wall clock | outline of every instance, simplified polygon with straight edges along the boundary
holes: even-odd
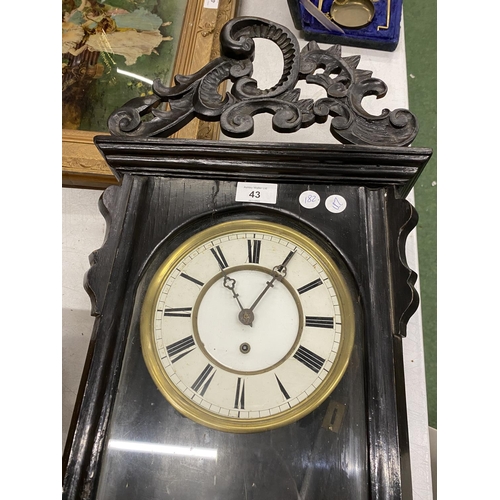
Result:
[[[352,298],[340,271],[327,252],[301,232],[280,224],[249,219],[237,219],[212,226],[190,238],[161,265],[148,287],[141,315],[141,342],[146,364],[159,389],[176,409],[197,422],[223,431],[252,432],[272,429],[295,421],[309,413],[328,397],[345,371],[353,345],[354,321]]]
[[[221,34],[222,55],[193,76],[179,76],[171,89],[155,83],[155,95],[126,104],[109,118],[111,136],[97,137],[96,144],[121,184],[104,191],[100,208],[107,221],[107,241],[92,256],[86,282],[97,321],[65,457],[63,496],[69,499],[135,499],[152,498],[193,499],[411,499],[402,348],[407,322],[419,303],[413,285],[417,275],[406,266],[404,244],[418,217],[413,207],[404,199],[431,155],[430,150],[405,147],[416,135],[416,120],[408,110],[395,110],[374,118],[361,109],[363,95],[384,94],[384,84],[358,68],[359,58],[342,58],[338,46],[323,52],[314,42],[299,52],[296,39],[287,28],[259,18],[239,18],[228,23]],[[219,121],[226,134],[242,137],[251,134],[254,114],[264,111],[272,114],[275,129],[291,132],[331,117],[331,133],[349,143],[340,145],[185,140],[166,138],[194,117]],[[270,38],[282,49],[285,63],[282,79],[272,89],[260,90],[251,77],[253,38]],[[295,86],[299,79],[325,87],[328,96],[320,101],[302,100]],[[223,98],[217,97],[219,82],[231,78],[234,86]]]

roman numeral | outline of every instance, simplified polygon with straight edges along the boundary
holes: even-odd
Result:
[[[323,284],[322,280],[319,278],[297,289],[298,294],[302,294],[311,290]]]
[[[314,353],[308,349],[302,346],[300,346],[296,352],[293,357],[302,363],[307,367],[317,373],[320,371],[325,361],[326,360]]]
[[[281,392],[286,400],[290,399],[290,397],[283,385],[279,379],[275,373],[275,375],[276,379]]]
[[[171,344],[167,348],[167,352],[173,363],[185,356],[195,348],[195,343],[192,335]],[[172,357],[178,355],[176,358],[172,359]]]
[[[192,388],[196,393],[201,389],[199,393],[203,397],[208,388],[215,374],[214,368],[211,364],[207,364],[207,365],[198,377],[192,386]]]
[[[190,317],[191,313],[192,307],[185,307],[183,308],[175,308],[165,309],[164,314],[164,316],[177,317]]]
[[[228,264],[219,246],[216,246],[215,249],[211,247],[211,251],[217,261],[220,268],[224,269],[228,267]]]
[[[236,409],[245,409],[245,385],[244,387],[245,382],[243,378],[238,378],[236,390],[235,400],[234,407]]]
[[[254,263],[258,264],[260,259],[260,257],[261,241],[259,240],[247,240],[248,246],[248,259],[249,263]]]
[[[334,326],[334,321],[333,317],[322,317],[310,316],[306,316],[305,321],[305,326],[324,328],[333,328]]]
[[[200,286],[204,286],[204,283],[186,274],[181,272],[180,276]]]

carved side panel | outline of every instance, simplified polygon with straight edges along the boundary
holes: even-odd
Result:
[[[366,364],[367,368],[366,389],[368,408],[367,414],[370,440],[369,450],[373,498],[411,500],[412,493],[407,424],[404,373],[402,355],[401,336],[406,330],[406,323],[419,300],[413,287],[414,274],[402,259],[401,249],[415,223],[415,211],[405,200],[395,198],[395,189],[388,188],[383,190],[364,190],[363,202],[365,207],[365,241],[368,258],[366,270],[362,278],[365,289],[364,299],[366,315]]]
[[[120,195],[128,188],[124,187],[112,186],[104,191],[99,200],[99,209],[105,220],[106,224],[105,238],[101,248],[96,250],[89,255],[90,268],[85,275],[84,282],[85,289],[89,295],[91,302],[91,314],[94,316],[100,316],[113,263],[113,256],[116,250],[117,243],[116,238],[110,237],[110,233],[116,234],[123,218],[123,212],[119,210],[120,200]]]
[[[417,279],[417,273],[409,267],[406,258],[406,243],[408,236],[418,223],[418,215],[414,207],[404,199],[399,199],[394,196],[394,192],[390,190],[387,197],[387,208],[391,215],[388,221],[389,238],[392,240],[389,245],[390,253],[390,258],[393,263],[392,270],[392,286],[394,291],[394,298],[395,334],[402,337],[406,336],[407,325],[409,320],[416,311],[419,304],[419,296],[414,286]]]

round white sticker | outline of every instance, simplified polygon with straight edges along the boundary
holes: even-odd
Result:
[[[328,210],[333,213],[338,213],[342,212],[346,209],[347,203],[344,197],[337,195],[331,195],[325,200],[325,205]]]
[[[308,190],[303,192],[302,192],[300,196],[299,197],[299,201],[302,207],[309,209],[310,209],[314,208],[318,206],[320,202],[320,196],[314,191]]]

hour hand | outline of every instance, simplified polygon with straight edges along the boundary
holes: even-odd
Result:
[[[254,319],[254,315],[251,309],[247,309],[243,307],[239,299],[239,295],[236,293],[235,288],[236,280],[224,273],[223,286],[231,291],[234,297],[238,303],[240,310],[238,317],[239,321],[243,324],[251,327]]]
[[[223,286],[231,291],[238,304],[240,308],[240,310],[244,310],[244,309],[239,299],[239,295],[235,292],[235,288],[236,280],[232,278],[226,274],[224,274]]]

